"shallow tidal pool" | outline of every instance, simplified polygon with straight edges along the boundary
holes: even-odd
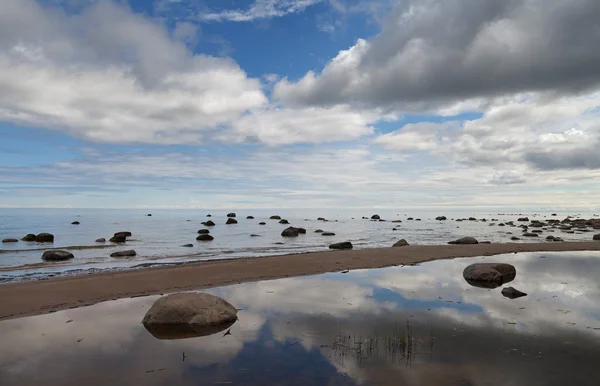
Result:
[[[517,254],[437,261],[420,265],[356,271],[242,284],[206,291],[222,297],[239,309],[239,320],[228,329],[206,336],[157,339],[141,325],[142,317],[158,296],[119,300],[55,313],[0,322],[0,385],[11,385],[441,385],[600,385],[600,252]],[[462,278],[463,268],[475,262],[498,262],[514,264],[517,271],[515,280],[495,289],[473,287]],[[503,296],[500,291],[509,285],[529,295],[512,300]]]

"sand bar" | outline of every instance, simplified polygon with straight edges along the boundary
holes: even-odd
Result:
[[[290,255],[203,262],[167,267],[159,267],[125,271],[110,272],[0,285],[0,320],[40,314],[88,305],[113,299],[206,288],[246,282],[340,271],[350,269],[377,268],[406,264],[411,264],[447,258],[485,256],[518,252],[571,251],[600,251],[600,241],[586,242],[536,243],[520,244],[516,243],[496,244],[421,246],[320,252]]]

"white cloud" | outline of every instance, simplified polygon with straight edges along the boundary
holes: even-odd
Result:
[[[267,19],[284,16],[290,14],[302,12],[307,8],[323,1],[324,0],[257,0],[247,9],[231,9],[214,12],[205,12],[200,15],[200,19],[204,21],[222,21],[245,22],[261,19]]]
[[[433,123],[421,122],[423,123],[407,124],[400,129],[394,132],[378,136],[373,142],[387,149],[394,150],[433,150],[437,148],[439,143],[443,138],[444,132],[460,125],[456,123]]]

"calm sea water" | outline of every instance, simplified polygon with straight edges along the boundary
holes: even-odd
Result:
[[[157,296],[111,301],[89,307],[0,322],[0,377],[2,385],[261,385],[408,385],[556,386],[600,384],[600,281],[600,254],[596,252],[511,254],[492,257],[436,261],[421,265],[357,271],[250,283],[212,289],[208,291],[224,298],[239,309],[239,318],[227,335],[222,332],[208,336],[160,341],[143,328],[141,320]],[[507,284],[527,293],[525,297],[512,300],[502,297],[500,288],[490,290],[470,286],[462,277],[463,268],[474,262],[502,262],[514,264],[517,272],[515,280]]]
[[[449,219],[473,216],[477,218],[498,219],[502,222],[518,219],[519,215],[503,215],[487,212],[414,212],[366,209],[342,210],[313,209],[229,210],[150,210],[84,209],[0,209],[0,239],[12,237],[20,238],[29,233],[49,232],[56,236],[52,248],[64,248],[74,253],[75,258],[66,262],[43,262],[40,255],[51,246],[24,242],[0,244],[0,282],[45,277],[60,274],[107,269],[121,269],[158,264],[189,262],[203,260],[297,253],[328,250],[328,245],[334,242],[351,241],[356,249],[383,247],[391,246],[396,239],[405,238],[410,244],[443,244],[458,237],[469,236],[493,242],[509,242],[512,233],[518,236],[521,232],[519,228],[490,226],[490,222],[456,222]],[[295,238],[282,238],[279,233],[288,226],[269,219],[270,215],[280,215],[293,225],[306,228],[308,233]],[[217,225],[209,229],[215,239],[210,242],[196,241],[197,231],[205,227],[201,225],[209,212]],[[131,231],[133,235],[125,245],[99,244],[94,241],[102,236],[108,240],[117,231]],[[520,242],[542,242],[547,234],[558,235],[567,241],[592,239],[590,233],[578,232],[570,235],[556,230],[554,234],[545,232],[539,239],[524,239]],[[133,248],[138,254],[133,258],[113,258],[109,256],[112,252]],[[236,211],[238,224],[225,226],[226,213]],[[561,218],[578,213],[560,213],[555,217],[545,214],[527,214],[532,218]],[[371,217],[375,212],[388,222],[362,221],[361,216]],[[327,237],[313,232],[317,229],[334,232],[337,236]],[[434,221],[437,215],[446,215],[450,221]],[[591,218],[593,213],[582,213],[580,217]],[[107,245],[100,250],[86,247]],[[317,221],[317,217],[326,217],[328,222]],[[189,243],[195,244],[192,248],[181,247]],[[407,221],[410,216],[422,221]],[[391,223],[392,220],[403,220],[399,224]],[[81,225],[70,225],[74,221],[79,221]],[[253,220],[246,219],[248,215],[255,216]],[[264,220],[268,225],[257,225]],[[256,233],[261,237],[250,237]]]

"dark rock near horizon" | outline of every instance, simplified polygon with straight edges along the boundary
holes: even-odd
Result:
[[[316,220],[321,221],[326,221],[326,219],[322,217],[318,217],[318,219]]]
[[[448,244],[459,244],[463,245],[470,244],[478,244],[478,240],[473,237],[465,237],[452,241],[448,242]]]
[[[36,241],[36,235],[34,234],[28,234],[21,239],[22,241],[31,242]]]
[[[393,223],[402,223],[402,220],[392,220],[394,221],[390,221]]]
[[[153,215],[149,213],[145,216],[150,217]]]
[[[73,225],[80,225],[80,222],[78,221],[74,221],[70,224]]]
[[[380,216],[376,214],[375,214],[371,216],[371,219],[374,220],[379,220],[380,218]]]
[[[237,224],[238,222],[237,220],[231,217],[229,217],[226,222],[226,225]]]
[[[210,335],[222,331],[233,324],[237,319],[237,309],[232,305],[223,299],[206,293],[177,293],[162,297],[155,301],[142,320],[144,327],[154,336],[159,339],[175,339]]]
[[[445,216],[439,216],[435,218],[435,220],[440,221],[448,220],[447,219],[447,217]]]
[[[281,220],[281,217],[278,215],[274,215],[269,217],[271,218],[269,219],[274,220]]]
[[[330,250],[331,249],[336,249],[340,250],[345,249],[352,249],[353,247],[352,243],[348,241],[344,242],[336,243],[329,245]]]
[[[205,222],[200,223],[203,225],[206,226],[213,226],[217,225],[211,220],[209,220]]]
[[[315,233],[323,233],[324,231],[320,229],[318,229],[313,232]]]
[[[110,253],[110,257],[133,257],[137,255],[136,251],[132,250],[126,250],[124,251],[118,251],[111,254]]]
[[[281,219],[279,222],[279,224],[289,224],[289,221],[285,219]]]
[[[187,248],[192,247],[195,245],[191,244],[185,244],[181,246],[184,247],[189,247]]]
[[[324,236],[335,236],[336,234],[332,232],[322,232],[321,235]]]
[[[235,213],[231,212],[233,213],[228,213],[227,216],[229,218],[234,218],[236,217],[236,213]]]
[[[74,258],[73,254],[67,251],[59,250],[53,250],[51,251],[45,251],[42,255],[42,260],[49,261],[63,261],[68,260]]]
[[[468,220],[471,221],[476,221],[478,220],[474,217],[469,217]]]
[[[246,219],[254,219],[254,216],[247,216]]]
[[[99,238],[94,241],[100,243],[105,243],[106,241],[106,239],[104,238]]]
[[[415,220],[411,217],[408,217],[407,220]]]
[[[523,222],[527,222],[530,221],[528,217],[521,217],[520,219],[519,217],[517,221]]]
[[[410,244],[404,239],[402,239],[393,244],[393,247],[400,247],[407,246]]]
[[[14,243],[18,242],[18,239],[14,238],[6,238],[2,240],[2,243]]]
[[[515,267],[509,264],[497,263],[475,263],[466,267],[463,272],[463,277],[470,285],[485,288],[496,288],[515,279],[516,273]]]
[[[266,225],[266,223],[264,222],[259,222],[258,226],[259,225]]]
[[[510,299],[514,299],[522,297],[527,296],[527,294],[516,289],[512,287],[505,287],[507,288],[503,288],[501,292],[503,296],[508,298]]]
[[[53,243],[54,239],[54,235],[53,235],[49,233],[41,233],[37,235],[36,236],[35,241],[45,243],[43,242]]]
[[[208,234],[211,232],[207,229],[200,229],[196,232],[199,234]]]
[[[199,234],[196,238],[197,241],[210,241],[214,240],[214,237],[212,235],[208,234]]]
[[[261,237],[261,235],[255,234],[250,234],[250,237]]]

